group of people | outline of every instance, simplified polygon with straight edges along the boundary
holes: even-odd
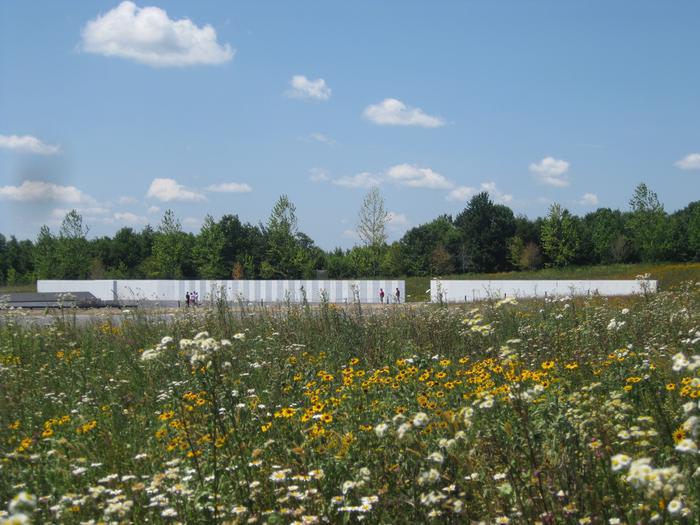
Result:
[[[380,288],[379,294],[380,302],[382,305],[385,301],[385,297],[386,297],[386,304],[390,304],[390,300],[389,296],[385,296],[385,293],[383,289],[384,288]],[[400,290],[397,286],[394,293],[394,298],[396,303],[400,303]]]
[[[194,291],[192,292],[186,292],[185,297],[186,308],[187,307],[191,306],[195,306],[198,304],[199,300],[198,292]]]

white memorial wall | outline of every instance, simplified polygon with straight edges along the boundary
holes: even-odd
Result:
[[[532,298],[548,296],[585,295],[594,294],[609,296],[619,296],[640,294],[646,291],[653,292],[657,290],[658,281],[653,280],[431,280],[430,294],[432,302],[467,302],[495,298],[513,297],[518,298]]]
[[[239,301],[272,303],[290,301],[296,303],[303,302],[305,293],[308,303],[321,303],[321,294],[323,290],[328,301],[334,303],[352,303],[356,292],[361,303],[380,303],[379,293],[382,288],[385,293],[385,301],[395,302],[395,290],[399,289],[401,302],[405,301],[405,281],[401,280],[123,280],[119,280],[37,280],[37,291],[65,293],[82,291],[91,293],[96,297],[104,301],[137,301],[142,300],[167,303],[179,302],[184,303],[186,292],[197,292],[200,302],[207,302],[218,299],[224,291],[226,299],[230,302]]]

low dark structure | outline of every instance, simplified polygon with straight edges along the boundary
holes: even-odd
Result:
[[[27,309],[34,308],[96,308],[108,306],[105,302],[97,298],[91,292],[81,292],[61,293],[45,292],[43,293],[16,293],[0,294],[0,308],[5,307],[23,308]]]

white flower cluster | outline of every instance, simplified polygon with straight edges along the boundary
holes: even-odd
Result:
[[[509,297],[507,296],[495,303],[495,308],[499,308],[506,305],[517,305],[518,303],[516,299],[513,297]]]
[[[683,409],[686,416],[689,416],[681,426],[686,436],[677,443],[675,449],[679,452],[693,455],[698,453],[698,446],[695,441],[700,435],[700,417],[696,414],[700,408],[700,402],[690,401],[683,405]],[[700,379],[694,377],[693,381],[700,382]]]
[[[211,356],[224,347],[230,347],[232,343],[227,339],[217,340],[209,336],[208,332],[200,332],[192,339],[181,339],[179,343],[180,349],[186,352],[190,357],[190,364],[194,367],[202,366],[209,367],[211,364]],[[237,339],[241,339],[240,338],[233,336]]]
[[[700,355],[694,355],[689,358],[686,357],[684,353],[680,352],[672,357],[673,362],[672,369],[677,372],[679,372],[687,369],[688,371],[693,372],[700,367]]]
[[[469,333],[475,333],[484,336],[490,335],[494,330],[493,326],[489,323],[485,323],[483,318],[478,308],[470,310],[467,314],[470,317],[466,317],[462,320],[462,324],[468,328],[461,331],[461,335],[466,335]]]
[[[148,361],[153,360],[159,357],[173,342],[173,338],[169,336],[164,336],[161,340],[153,349],[149,349],[145,350],[141,356],[141,361]]]
[[[607,330],[610,331],[617,331],[624,327],[626,323],[625,321],[618,321],[614,318],[609,321],[609,322],[607,326]]]
[[[685,489],[685,478],[676,466],[655,468],[651,464],[651,459],[646,457],[633,460],[624,454],[619,454],[612,457],[612,467],[614,471],[628,471],[624,478],[629,484],[639,490],[643,490],[647,498],[662,498],[670,500],[667,509],[671,514],[679,514],[686,516],[690,514],[690,509],[684,506],[681,496]]]
[[[36,497],[24,491],[22,491],[12,498],[8,506],[8,512],[0,512],[0,525],[22,525],[31,523],[31,519],[27,513],[31,513],[36,506]]]

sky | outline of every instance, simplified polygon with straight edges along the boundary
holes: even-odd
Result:
[[[644,181],[671,212],[700,198],[700,1],[414,1],[406,0],[331,2],[325,0],[198,2],[147,0],[137,1],[0,1],[0,234],[34,239],[43,223],[56,231],[66,211],[77,208],[90,228],[90,236],[111,235],[122,227],[157,226],[166,208],[173,210],[187,231],[197,231],[206,215],[236,214],[244,221],[263,224],[280,195],[287,194],[296,207],[300,228],[326,250],[358,243],[355,230],[361,202],[371,186],[378,185],[390,213],[389,240],[442,214],[458,214],[476,192],[488,191],[493,200],[531,218],[544,215],[555,201],[579,216],[600,207],[625,209],[636,185]]]

